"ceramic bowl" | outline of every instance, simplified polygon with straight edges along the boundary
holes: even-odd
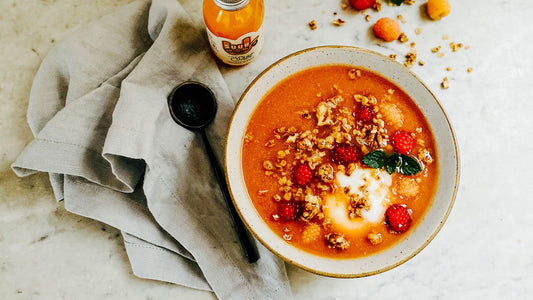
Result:
[[[327,46],[303,50],[281,59],[262,72],[249,86],[243,94],[233,114],[227,133],[225,156],[226,177],[236,207],[243,220],[255,237],[265,246],[285,261],[317,274],[335,277],[361,277],[379,273],[398,266],[416,255],[433,239],[445,222],[453,205],[458,188],[459,176],[459,156],[457,142],[450,122],[438,100],[424,84],[404,66],[385,56],[365,49],[343,46]],[[336,259],[320,257],[303,251],[289,244],[273,232],[257,213],[247,193],[242,174],[241,146],[248,121],[256,106],[266,93],[287,76],[308,68],[328,64],[338,64],[349,65],[370,70],[388,79],[406,92],[419,107],[427,119],[436,139],[437,155],[439,169],[437,190],[432,204],[419,224],[411,230],[404,239],[390,248],[368,256],[352,259]]]

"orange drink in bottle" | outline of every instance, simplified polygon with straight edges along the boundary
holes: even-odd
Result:
[[[264,39],[262,29],[262,25],[264,17],[264,5],[263,0],[204,0],[203,5],[203,15],[209,41],[212,50],[217,57],[224,63],[235,66],[244,65],[252,61],[258,55],[262,48]]]

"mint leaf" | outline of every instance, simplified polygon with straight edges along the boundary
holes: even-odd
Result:
[[[409,175],[407,176],[418,174],[422,170],[421,166],[417,160],[411,156],[395,153],[387,157],[384,151],[380,150],[375,150],[365,155],[362,159],[362,163],[369,167],[377,169],[383,168],[391,175],[396,171],[404,175]]]
[[[366,165],[369,167],[379,169],[383,167],[384,163],[385,154],[383,151],[379,150],[375,150],[367,154],[363,157],[361,161]]]
[[[404,1],[405,0],[389,0],[389,2],[391,2],[396,5],[398,6],[402,4]]]
[[[395,172],[396,168],[400,165],[401,160],[400,159],[400,155],[397,153],[392,154],[392,155],[385,159],[384,164],[386,171],[391,175]]]
[[[401,163],[398,170],[399,173],[405,175],[414,175],[420,172],[421,172],[422,169],[420,165],[417,160],[409,156],[405,155],[401,154],[403,155],[400,155],[401,159]]]

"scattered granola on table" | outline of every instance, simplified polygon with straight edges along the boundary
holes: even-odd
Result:
[[[339,18],[338,19],[334,19],[332,23],[334,24],[332,25],[340,26],[344,24],[345,22],[345,21]]]
[[[308,25],[311,30],[313,30],[317,29],[317,25],[315,20],[313,20],[309,22]]]
[[[449,82],[447,77],[444,77],[442,82],[441,85],[443,89],[448,89],[449,87]]]

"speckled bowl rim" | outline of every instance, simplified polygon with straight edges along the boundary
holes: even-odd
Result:
[[[231,117],[226,136],[225,153],[224,161],[226,178],[233,202],[241,218],[253,235],[269,250],[285,261],[315,274],[338,278],[358,278],[378,274],[394,268],[404,263],[412,258],[425,248],[435,237],[444,225],[454,205],[458,190],[460,175],[460,161],[458,144],[453,127],[443,107],[428,87],[414,74],[404,66],[384,55],[367,49],[357,47],[330,45],[309,48],[295,52],[277,61],[260,73],[249,85],[240,98]],[[242,161],[241,156],[243,135],[240,136],[239,143],[240,149],[238,155],[230,151],[231,134],[235,124],[240,121],[236,119],[241,106],[249,93],[260,80],[273,69],[294,58],[314,51],[346,51],[355,55],[362,54],[376,56],[387,63],[395,64],[402,72],[416,80],[434,101],[438,109],[437,113],[441,115],[447,126],[446,129],[451,139],[452,155],[455,161],[452,180],[453,189],[448,199],[447,207],[438,224],[429,235],[425,235],[425,241],[410,249],[408,255],[400,252],[401,256],[396,255],[392,262],[382,265],[377,265],[369,270],[363,271],[342,271],[319,267],[315,264],[304,260],[312,257],[325,264],[332,263],[336,265],[348,262],[370,258],[374,256],[387,255],[386,251],[393,254],[399,243],[403,245],[414,232],[410,232],[404,239],[392,247],[364,257],[351,259],[342,259],[326,258],[308,253],[289,244],[271,230],[254,208],[252,213],[243,209],[240,204],[243,200],[236,197],[235,188],[244,189],[249,203],[253,207],[247,193],[242,174]],[[327,65],[350,65],[347,63],[319,63],[313,66]],[[275,235],[284,245],[281,252],[278,241],[269,240]],[[388,76],[370,69],[393,82],[399,87],[404,88]],[[439,166],[439,177],[441,172],[440,158],[443,154],[438,148]],[[236,177],[235,172],[239,172],[240,182],[230,180]],[[265,225],[270,232],[258,232],[259,228],[264,230]],[[294,70],[293,74],[314,66]],[[248,123],[250,114],[245,122],[244,132]],[[416,98],[408,94],[413,100],[418,105]],[[262,98],[265,94],[257,100],[256,107]],[[425,215],[417,227],[425,220]],[[279,78],[278,82],[286,78]],[[275,84],[266,91],[271,90]],[[293,259],[297,253],[297,259]],[[436,130],[432,126],[432,131]],[[239,164],[235,168],[235,163]]]

